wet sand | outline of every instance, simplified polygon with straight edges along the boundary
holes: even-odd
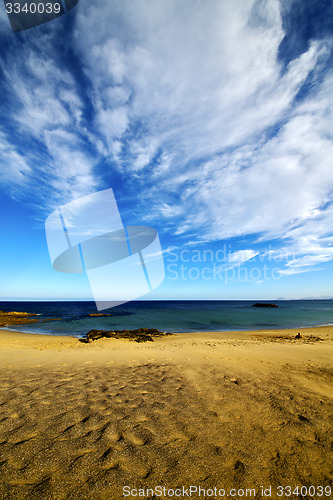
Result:
[[[123,487],[150,489],[160,486],[170,488],[195,486],[205,488],[224,488],[227,495],[231,488],[256,489],[256,495],[247,498],[262,498],[261,487],[272,487],[271,498],[277,498],[277,485],[306,486],[330,485],[332,481],[333,459],[332,419],[333,327],[322,327],[299,330],[180,334],[141,344],[123,339],[102,339],[86,345],[73,338],[23,334],[0,330],[0,499],[123,499]],[[140,498],[169,498],[150,491]],[[193,493],[191,498],[210,498],[199,494]],[[310,495],[302,498],[330,498]],[[299,331],[303,337],[294,339]]]

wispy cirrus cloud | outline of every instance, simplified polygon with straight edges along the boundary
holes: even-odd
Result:
[[[54,44],[54,32],[51,27],[51,34],[40,33],[35,40],[32,36],[23,47],[15,38],[1,64],[1,70],[4,76],[3,85],[6,100],[2,110],[2,124],[9,125],[11,138],[11,147],[17,149],[16,161],[18,166],[28,164],[30,168],[21,169],[24,186],[20,193],[26,198],[28,190],[34,192],[33,203],[38,203],[48,210],[60,202],[72,197],[79,196],[94,189],[96,185],[93,173],[97,155],[87,147],[88,138],[82,116],[84,106],[78,88],[78,84],[70,68],[64,67]],[[8,182],[13,186],[14,179],[8,177]],[[15,192],[20,192],[19,184]],[[50,57],[52,53],[56,54],[54,58]]]
[[[25,158],[19,153],[15,147],[9,140],[4,133],[0,131],[0,162],[5,167],[0,170],[0,182],[6,184],[12,183],[15,184],[20,184],[24,182],[25,176],[31,172],[31,168]]]
[[[331,154],[331,141],[326,137],[332,121],[325,115],[330,105],[329,77],[302,101],[295,98],[311,74],[320,74],[330,53],[331,44],[326,40],[312,43],[284,68],[278,56],[280,44],[284,37],[278,2],[271,1],[260,7],[254,2],[241,2],[235,7],[223,2],[214,2],[214,8],[200,3],[200,12],[185,6],[180,10],[176,2],[165,3],[147,13],[146,2],[139,2],[134,9],[126,1],[121,8],[105,7],[105,22],[101,18],[101,10],[90,5],[78,15],[77,42],[87,75],[92,75],[93,96],[96,102],[96,119],[100,121],[106,113],[120,112],[122,118],[107,136],[110,156],[138,182],[135,173],[140,170],[139,183],[150,187],[151,199],[162,193],[165,201],[153,208],[155,217],[175,215],[175,223],[186,230],[195,228],[208,238],[215,239],[262,232],[273,237],[281,236],[294,220],[301,220],[304,214],[325,202],[333,185],[328,165]],[[101,26],[97,35],[91,29],[87,38],[80,38],[79,33],[86,22]],[[105,95],[118,93],[121,97],[118,103],[105,101]],[[159,159],[168,154],[168,165],[161,168]],[[128,41],[123,35],[129,31],[132,35]],[[112,138],[117,146],[114,153]]]

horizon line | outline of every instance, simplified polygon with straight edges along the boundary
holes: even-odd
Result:
[[[165,302],[170,301],[176,302],[177,301],[181,302],[188,301],[196,302],[207,301],[211,302],[212,301],[220,302],[227,301],[249,301],[247,302],[260,301],[268,302],[277,301],[281,302],[284,301],[292,301],[315,300],[333,300],[333,297],[305,297],[303,298],[276,298],[270,299],[268,298],[262,299],[259,298],[255,299],[193,299],[183,298],[185,299],[138,299],[123,303],[118,305],[123,305],[128,304],[134,302],[154,302],[161,301]],[[21,298],[8,298],[4,299],[0,298],[0,303],[3,302],[90,302],[94,303],[96,301],[89,299],[50,299],[42,298],[44,299]]]

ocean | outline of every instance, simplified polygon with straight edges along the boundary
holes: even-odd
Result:
[[[29,312],[38,314],[40,322],[24,325],[10,326],[9,329],[29,333],[82,337],[91,329],[113,330],[145,328],[154,328],[175,333],[202,331],[217,331],[298,328],[333,324],[333,300],[295,300],[291,301],[274,301],[279,307],[270,309],[251,307],[257,301],[133,301],[102,312],[112,314],[106,317],[89,317],[88,314],[97,312],[95,302],[0,302],[0,310]],[[56,318],[57,321],[43,321]]]

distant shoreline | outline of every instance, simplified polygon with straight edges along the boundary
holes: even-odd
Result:
[[[264,333],[277,334],[285,332],[296,333],[298,332],[322,329],[333,329],[333,324],[324,324],[326,325],[304,326],[299,328],[291,327],[253,329],[217,330],[211,331],[209,330],[195,331],[170,332],[177,336],[186,335],[215,334],[219,335],[220,334],[248,334],[248,335]],[[0,332],[6,332],[22,334],[30,336],[42,336],[56,338],[67,339],[65,338],[78,339],[82,337],[80,336],[70,335],[66,333],[60,334],[27,331],[20,328],[14,328],[4,326],[0,327]],[[83,338],[87,332],[81,334]]]

